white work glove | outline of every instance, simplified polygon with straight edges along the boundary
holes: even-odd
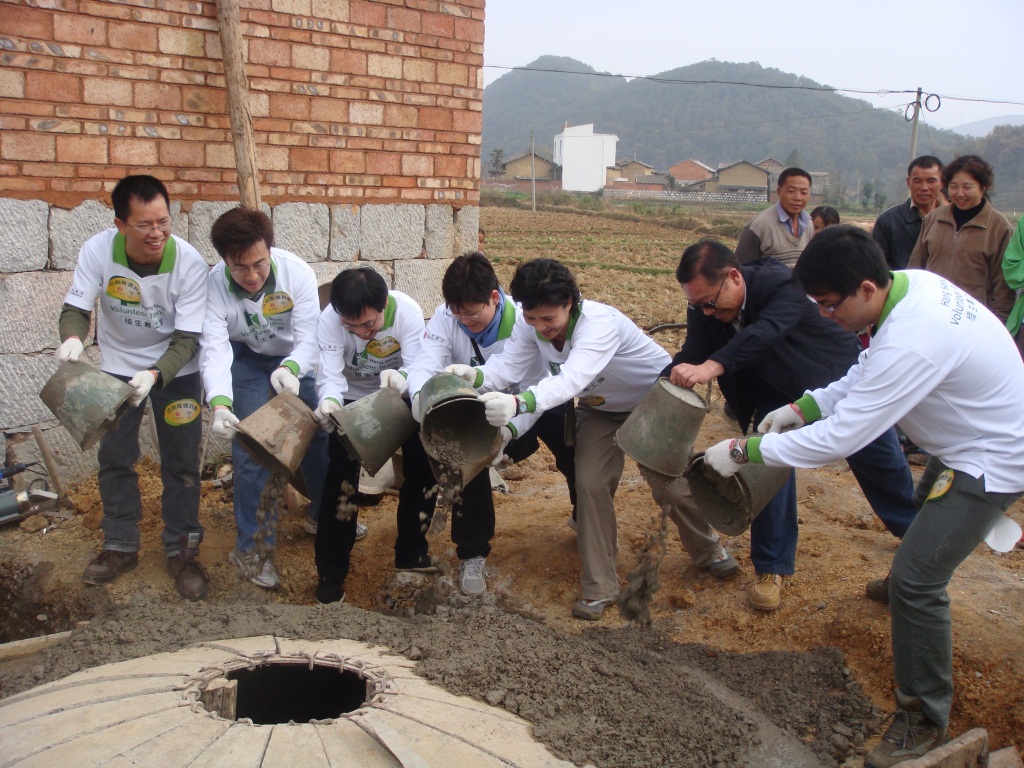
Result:
[[[150,391],[157,381],[156,375],[150,369],[137,372],[127,383],[134,388],[133,394],[129,397],[128,401],[131,406],[136,407],[143,403]]]
[[[392,369],[386,369],[380,372],[380,389],[390,388],[396,390],[399,395],[404,395],[408,390],[408,384],[406,378],[398,370]]]
[[[326,398],[320,404],[314,413],[320,424],[321,428],[328,432],[333,432],[337,427],[329,415],[339,410],[343,407],[336,401],[330,398]]]
[[[58,346],[55,352],[55,356],[59,363],[67,361],[75,362],[79,361],[80,357],[84,350],[84,346],[80,339],[76,336],[71,336]]]
[[[485,404],[485,416],[489,424],[496,427],[504,427],[517,414],[517,399],[514,395],[498,392],[491,392],[478,396],[477,400]]]
[[[237,430],[237,426],[240,422],[237,416],[227,407],[219,407],[215,409],[211,429],[212,433],[218,437],[226,439],[231,439]]]
[[[459,364],[454,364],[446,367],[443,372],[458,376],[467,381],[470,385],[474,385],[477,379],[478,371],[475,367]]]
[[[794,404],[788,404],[769,413],[760,423],[757,428],[758,433],[779,433],[802,427],[806,422],[799,408]]]
[[[724,440],[706,450],[703,457],[705,465],[710,467],[723,477],[730,477],[739,471],[746,462],[738,463],[730,456],[730,451],[732,444],[737,440]]]
[[[506,448],[513,438],[511,429],[507,426],[502,426],[500,429],[501,445],[494,459],[491,463],[491,467],[498,467],[507,457],[503,454]]]
[[[422,423],[422,415],[420,411],[420,397],[418,391],[413,397],[411,401],[411,412],[414,419],[417,423]]]
[[[300,389],[300,383],[298,378],[285,366],[279,366],[271,375],[270,382],[275,392],[279,394],[286,392],[294,396],[298,396]]]

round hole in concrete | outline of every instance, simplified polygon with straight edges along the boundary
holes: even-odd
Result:
[[[237,682],[236,719],[250,718],[254,724],[263,725],[333,719],[359,708],[372,698],[375,686],[371,681],[358,672],[342,667],[315,664],[309,665],[267,663],[251,669],[246,668],[229,672],[226,677]]]

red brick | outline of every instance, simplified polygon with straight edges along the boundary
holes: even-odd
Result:
[[[285,84],[285,89],[290,91],[293,87],[285,81],[299,82],[303,83],[308,82],[311,73],[307,70],[287,67],[269,67],[269,77]]]
[[[435,13],[424,13],[422,17],[422,33],[430,35],[435,35],[439,37],[449,38],[453,36],[454,32],[454,20],[449,14]]]
[[[154,140],[131,138],[110,138],[110,163],[121,164],[129,166],[158,166],[158,142]]]
[[[158,47],[161,52],[167,54],[175,54],[194,57],[203,57],[205,53],[205,34],[201,31],[176,28],[162,25],[158,30]],[[140,17],[143,12],[139,11]]]
[[[159,160],[161,165],[175,169],[190,168],[203,168],[205,158],[204,145],[199,142],[175,141],[161,141],[159,145]]]
[[[349,7],[349,19],[352,24],[363,25],[370,27],[382,27],[386,25],[387,21],[387,8],[379,4],[368,2],[365,0],[351,0]]]
[[[478,134],[482,132],[482,112],[463,110],[458,110],[452,113],[452,130]]]
[[[412,107],[389,104],[384,107],[384,124],[389,126],[398,127],[412,127],[417,125],[418,108]]]
[[[111,47],[129,51],[154,52],[158,51],[158,43],[157,28],[151,25],[147,25],[112,21],[109,25],[109,43]]]
[[[434,171],[437,176],[446,177],[465,178],[467,169],[466,159],[462,157],[452,156],[442,156],[434,159]]]
[[[293,67],[307,70],[318,71],[327,69],[330,65],[330,52],[327,48],[303,45],[293,45],[291,48],[291,63]]]
[[[104,137],[63,135],[56,138],[56,161],[66,163],[105,164],[108,160],[108,139]]]
[[[424,129],[441,130],[451,130],[453,125],[453,114],[451,110],[432,107],[423,107],[419,109],[419,127]]]
[[[59,43],[67,42],[103,46],[107,44],[107,21],[73,13],[56,13],[53,18],[54,30],[54,40]]]
[[[310,119],[314,121],[341,122],[346,122],[348,119],[348,103],[342,99],[338,99],[321,97],[312,99],[310,105]]]
[[[182,105],[181,96],[181,89],[175,86],[161,83],[139,82],[134,85],[134,106],[139,109],[180,110]]]
[[[443,83],[462,86],[466,86],[470,84],[470,79],[469,69],[466,65],[441,62],[437,64],[437,75],[439,83]]]
[[[75,168],[73,165],[46,162],[34,163],[26,162],[22,164],[22,173],[27,176],[44,177],[56,177],[67,178],[74,176]]]
[[[331,153],[328,149],[300,148],[296,147],[290,150],[290,169],[296,171],[325,171],[332,170],[330,157]]]
[[[109,78],[87,78],[84,82],[84,102],[88,104],[99,104],[121,106],[132,106],[132,82]]]
[[[183,109],[210,114],[223,114],[227,111],[226,102],[226,93],[222,90],[207,88],[189,88],[182,91],[183,103]]]
[[[90,2],[89,0],[80,0],[78,7],[80,13],[86,15],[117,19],[127,19],[131,18],[132,9],[127,6],[115,5],[105,1]]]
[[[280,65],[290,62],[290,47],[288,43],[274,40],[252,39],[249,42],[249,52],[248,59],[250,63],[259,64]]]
[[[81,179],[55,179],[50,182],[52,190],[62,192],[95,193],[102,191],[104,187],[102,182],[98,181]]]
[[[52,73],[40,71],[26,71],[25,76],[25,98],[54,103],[68,102],[77,103],[81,101],[82,92],[80,78],[60,73]]]
[[[397,8],[390,8],[387,12],[387,24],[388,28],[405,32],[419,33],[422,29],[422,15],[419,11]]]
[[[257,153],[258,166],[265,172],[270,171],[285,171],[289,170],[289,154],[290,150],[286,147],[271,147],[262,145],[258,145],[256,149]]]
[[[397,175],[401,173],[401,156],[396,153],[380,152],[364,153],[366,154],[366,172],[371,174],[386,175]]]
[[[422,155],[403,155],[401,162],[402,173],[404,176],[425,177],[433,176],[434,168],[433,158]]]
[[[50,104],[46,104],[21,100],[12,100],[8,101],[0,100],[0,114],[15,114],[24,116],[27,115],[43,117],[54,115],[54,106]]]
[[[345,150],[335,150],[330,153],[330,170],[335,173],[358,174],[367,172],[366,158],[365,153],[359,151]]]
[[[482,44],[484,43],[484,25],[481,21],[458,19],[454,19],[454,25],[455,29],[454,38],[459,41],[467,41]]]
[[[14,34],[18,37],[24,38],[46,40],[53,40],[53,12],[19,6],[12,6],[5,3],[2,15],[5,34]]]
[[[7,160],[51,161],[55,160],[55,136],[37,133],[4,131],[0,136],[0,157]]]
[[[276,94],[270,94],[270,117],[294,120],[308,120],[310,116],[311,97],[288,94]]]
[[[0,192],[40,192],[45,190],[47,186],[47,181],[40,179],[29,179],[19,175],[18,177],[8,177],[0,178]]]

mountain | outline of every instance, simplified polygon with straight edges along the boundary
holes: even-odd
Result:
[[[951,130],[962,135],[979,138],[984,137],[991,133],[994,128],[1005,125],[1014,126],[1019,126],[1024,125],[1024,115],[1006,115],[1002,116],[975,121],[953,127]]]
[[[594,123],[596,132],[618,135],[618,157],[634,157],[661,170],[685,158],[695,158],[713,167],[745,159],[754,162],[770,156],[784,163],[795,151],[808,171],[838,171],[851,191],[858,181],[882,179],[891,198],[902,193],[912,128],[900,112],[876,109],[866,101],[842,96],[809,79],[752,63],[734,63],[709,60],[654,75],[671,83],[603,75],[581,62],[565,57],[543,56],[523,69],[504,74],[484,90],[482,153],[485,164],[492,150],[502,148],[506,158],[528,150],[531,127],[538,151],[549,150],[562,126]],[[918,154],[931,153],[947,160],[967,148],[971,141],[950,131],[923,126],[919,134]]]

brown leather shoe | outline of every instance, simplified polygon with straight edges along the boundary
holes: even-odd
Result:
[[[765,611],[773,611],[779,609],[781,605],[781,592],[784,580],[783,576],[775,574],[765,573],[758,575],[758,581],[754,583],[749,592],[749,599],[754,608]]]
[[[871,600],[888,605],[889,603],[889,590],[890,574],[887,574],[885,578],[872,580],[866,583],[866,596]]]
[[[190,601],[204,600],[208,591],[209,577],[205,570],[197,561],[198,549],[186,549],[175,555],[167,558],[167,567],[175,582],[177,590],[182,597]]]
[[[92,585],[101,585],[111,582],[119,575],[130,570],[136,566],[138,561],[138,552],[123,552],[110,549],[103,549],[90,563],[84,571],[82,577],[84,583]]]

